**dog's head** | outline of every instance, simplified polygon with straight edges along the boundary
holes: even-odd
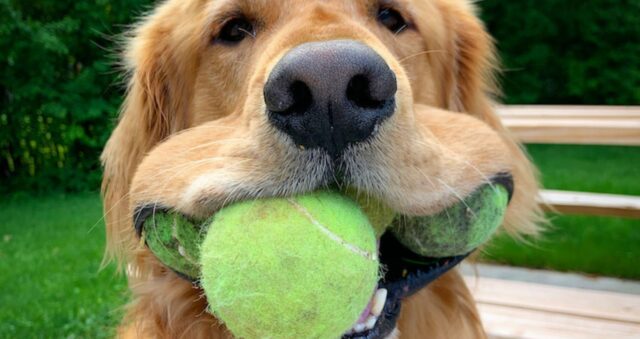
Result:
[[[475,15],[470,1],[420,0],[299,1],[281,0],[168,0],[149,16],[135,31],[127,48],[126,61],[132,77],[122,116],[104,152],[105,175],[104,184],[110,253],[121,256],[135,267],[147,282],[160,274],[169,274],[137,240],[132,222],[134,211],[147,206],[160,206],[197,219],[210,216],[226,204],[241,200],[306,193],[329,186],[347,189],[372,198],[403,216],[422,216],[437,213],[503,173],[511,174],[516,185],[505,222],[507,230],[531,232],[537,210],[534,199],[536,183],[526,157],[508,136],[492,110],[494,60],[492,41]]]

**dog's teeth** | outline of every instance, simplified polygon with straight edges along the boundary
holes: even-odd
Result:
[[[387,290],[383,288],[376,290],[376,292],[374,298],[373,305],[370,312],[372,315],[377,317],[380,316],[385,304],[387,296]]]
[[[370,315],[367,319],[365,323],[365,328],[368,329],[373,329],[376,323],[377,319],[377,317],[372,315]]]
[[[382,288],[377,290],[373,297],[372,305],[369,314],[364,323],[358,323],[354,325],[352,329],[344,333],[348,335],[353,334],[357,334],[374,328],[377,321],[384,307],[388,293],[386,289]]]

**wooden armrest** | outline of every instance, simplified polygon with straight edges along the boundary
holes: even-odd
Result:
[[[580,144],[615,145],[640,146],[640,106],[619,107],[613,106],[501,106],[496,109],[503,123],[514,135],[520,142],[531,143]]]
[[[552,190],[543,190],[540,195],[540,202],[544,206],[551,207],[552,209],[547,208],[547,210],[555,210],[561,213],[573,214],[599,215],[638,218],[640,218],[640,197],[608,194],[575,192]]]

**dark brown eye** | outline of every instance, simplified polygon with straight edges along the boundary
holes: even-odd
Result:
[[[379,9],[377,16],[377,20],[384,26],[392,32],[396,34],[401,32],[409,26],[403,17],[399,12],[392,8],[385,8],[383,7]]]
[[[255,37],[255,32],[253,24],[244,18],[235,18],[226,22],[220,31],[216,39],[216,40],[224,43],[233,44],[237,43],[241,41],[248,36]]]

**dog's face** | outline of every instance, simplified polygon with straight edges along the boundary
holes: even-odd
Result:
[[[230,202],[264,197],[293,195],[330,187],[363,195],[404,216],[423,216],[438,212],[505,172],[514,177],[515,191],[506,221],[527,228],[535,210],[533,196],[536,185],[525,157],[507,136],[491,109],[493,55],[491,41],[466,0],[421,0],[335,0],[292,1],[288,0],[170,0],[157,9],[136,31],[126,52],[132,78],[124,113],[104,153],[106,205],[108,213],[110,246],[151,275],[144,278],[151,281],[161,267],[135,239],[132,213],[149,206],[175,210],[191,218],[206,218]]]

